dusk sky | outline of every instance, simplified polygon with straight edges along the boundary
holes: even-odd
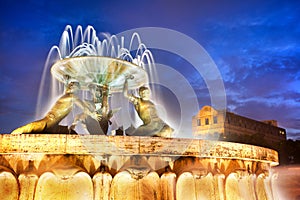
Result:
[[[38,0],[19,1],[11,0],[2,0],[0,8],[1,23],[0,42],[0,133],[9,133],[14,129],[33,120],[43,68],[51,46],[59,44],[61,35],[66,25],[71,25],[74,31],[79,24],[84,28],[89,25],[93,26],[98,33],[118,34],[133,29],[149,27],[163,28],[181,33],[195,41],[202,46],[218,68],[224,84],[227,101],[227,107],[230,111],[243,116],[258,120],[276,119],[279,125],[287,130],[287,138],[300,140],[300,1],[250,0],[241,1],[237,0],[181,1],[172,0],[162,1],[118,1],[112,0],[108,1],[94,0],[96,1]],[[154,49],[153,53],[154,59],[158,62],[178,70],[189,82],[197,94],[199,106],[210,104],[206,86],[201,76],[193,71],[188,59],[169,52]],[[167,35],[154,35],[160,40],[171,40]],[[188,53],[189,49],[178,41],[171,41],[180,44]],[[197,109],[191,116],[197,114]]]

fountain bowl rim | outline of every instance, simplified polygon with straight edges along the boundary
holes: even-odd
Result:
[[[107,56],[89,55],[88,56],[84,56],[68,57],[58,60],[51,66],[51,73],[54,77],[57,80],[62,83],[66,83],[63,77],[63,74],[59,71],[63,71],[59,68],[67,64],[63,62],[69,62],[79,60],[88,60],[101,59],[102,61],[111,62],[116,62],[124,65],[131,70],[131,73],[134,73],[136,79],[138,74],[138,80],[133,83],[134,81],[130,79],[128,81],[128,89],[135,89],[139,87],[140,87],[148,82],[148,78],[146,70],[141,66],[129,61],[118,58],[111,57]],[[94,82],[90,82],[92,83],[84,84],[82,85],[82,89],[87,89],[89,88],[85,85],[92,84],[99,85],[101,86],[106,85],[100,83]],[[115,89],[112,87],[111,91],[114,92],[119,92],[121,88]],[[76,80],[78,81],[76,77],[74,77],[70,76],[71,80]]]

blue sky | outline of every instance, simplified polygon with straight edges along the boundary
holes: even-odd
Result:
[[[227,100],[227,106],[230,111],[256,120],[276,119],[281,127],[286,128],[288,138],[300,139],[300,22],[300,1],[258,1],[254,0],[238,1],[225,0],[201,1],[125,1],[55,1],[15,1],[5,0],[1,2],[0,60],[0,133],[8,133],[15,128],[32,120],[35,115],[35,108],[38,90],[43,68],[48,52],[53,45],[58,45],[62,33],[66,25],[71,24],[75,29],[77,25],[87,26],[91,25],[99,32],[115,34],[132,29],[146,27],[161,27],[180,32],[198,42],[207,52],[218,68],[224,82]],[[160,62],[178,69],[192,85],[196,82],[202,87],[194,87],[201,106],[209,103],[209,97],[202,78],[193,72],[185,59],[159,50],[153,52],[155,59]],[[165,35],[157,35],[158,38],[169,38]]]

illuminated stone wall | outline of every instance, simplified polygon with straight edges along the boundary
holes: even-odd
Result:
[[[203,138],[216,136],[218,137],[220,133],[224,137],[232,135],[247,135],[249,136],[257,134],[266,139],[269,144],[279,143],[282,141],[286,140],[286,133],[285,129],[275,126],[277,121],[271,120],[267,120],[263,122],[262,121],[258,121],[235,114],[230,112],[218,111],[210,106],[205,106],[192,118],[192,129],[194,137]]]
[[[241,199],[246,196],[251,199],[274,199],[276,194],[273,190],[275,180],[271,170],[272,166],[278,165],[278,156],[276,151],[260,147],[235,143],[187,139],[148,137],[134,137],[87,135],[83,136],[79,135],[13,135],[1,134],[0,139],[0,199],[26,200],[83,199],[112,199],[120,200],[127,199],[209,199]]]

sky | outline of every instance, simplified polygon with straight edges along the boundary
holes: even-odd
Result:
[[[287,139],[300,139],[300,5],[300,1],[281,1],[271,0],[259,1],[253,0],[237,1],[233,0],[185,1],[174,0],[158,1],[137,1],[133,0],[123,1],[110,0],[106,1],[96,0],[87,1],[47,0],[29,1],[2,0],[0,10],[0,84],[0,133],[8,133],[20,126],[33,120],[37,101],[37,97],[43,69],[48,54],[51,47],[59,44],[61,35],[66,25],[70,25],[75,29],[79,24],[83,27],[90,25],[94,27],[97,33],[118,34],[133,29],[145,30],[146,27],[154,27],[158,30],[163,29],[170,33],[181,33],[186,40],[200,45],[215,65],[220,74],[226,95],[226,106],[229,111],[247,117],[258,120],[274,119],[278,121],[279,126],[287,129]],[[193,89],[200,107],[209,104],[211,99],[210,88],[207,84],[206,77],[201,77],[201,70],[187,61],[197,59],[197,51],[193,51],[185,42],[173,40],[164,32],[158,32],[152,36],[163,43],[169,41],[168,46],[165,50],[153,48],[153,56],[157,62],[175,69],[179,72]],[[182,53],[178,55],[168,49],[179,48]],[[188,97],[192,96],[182,92],[182,96]],[[174,87],[181,87],[174,81]],[[168,79],[168,72],[163,76]],[[191,116],[197,114],[196,110]]]

